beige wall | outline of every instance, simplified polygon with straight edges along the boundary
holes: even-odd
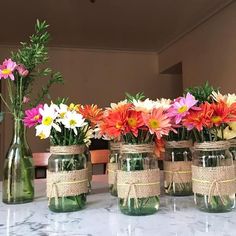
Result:
[[[179,62],[183,62],[183,86],[186,87],[200,84],[208,80],[213,85],[221,87],[223,92],[236,92],[236,85],[235,81],[236,75],[236,2],[235,2],[187,35],[159,54],[159,66],[161,71]]]
[[[63,74],[65,81],[65,85],[57,85],[52,89],[51,94],[53,98],[62,97],[70,97],[70,100],[79,103],[95,103],[102,107],[107,106],[112,102],[118,101],[124,98],[124,93],[128,92],[133,94],[138,92],[143,91],[147,97],[153,98],[162,97],[175,97],[179,80],[172,76],[158,76],[159,72],[158,65],[158,57],[156,53],[115,51],[95,50],[88,50],[68,48],[50,48],[50,62],[51,66]],[[34,136],[34,129],[28,130],[29,142],[33,152],[44,151],[48,146],[48,142],[40,140]],[[11,128],[9,123],[10,117],[4,121],[5,127],[1,132],[4,137],[2,147],[4,147],[1,153],[5,152],[9,144],[11,135]],[[0,61],[9,55],[10,46],[0,46]],[[35,87],[35,94],[37,94],[37,89],[42,86],[42,80],[40,80]]]

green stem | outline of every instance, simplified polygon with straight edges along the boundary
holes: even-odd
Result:
[[[12,112],[10,107],[7,103],[5,99],[3,97],[1,93],[0,92],[0,97],[7,108],[10,112]]]

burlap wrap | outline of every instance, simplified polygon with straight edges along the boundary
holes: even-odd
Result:
[[[167,183],[187,183],[192,182],[192,173],[191,168],[192,162],[190,161],[178,161],[174,162],[168,161],[164,161],[164,179]]]
[[[230,144],[230,147],[236,147],[236,139],[235,138],[233,139],[228,140]]]
[[[138,198],[142,198],[155,196],[159,196],[160,194],[160,173],[159,169],[152,169],[148,170],[145,170],[129,172],[118,170],[117,173],[117,183],[118,197],[124,199],[124,205],[126,205],[128,198],[134,198],[137,206]]]
[[[111,152],[112,151],[119,151],[121,147],[121,142],[110,142],[109,144]]]
[[[117,182],[117,177],[118,163],[108,163],[108,170],[107,168],[108,174],[108,184],[116,184]]]
[[[180,141],[167,141],[165,144],[165,148],[189,148],[193,146],[193,144],[191,140],[184,140]]]
[[[230,148],[230,143],[227,141],[217,141],[215,142],[211,142],[195,143],[194,145],[194,149],[200,151],[214,151],[225,150]]]
[[[130,153],[128,154],[137,153],[153,153],[154,151],[154,144],[122,144],[121,147],[120,152],[123,153]]]
[[[234,160],[233,163],[234,165],[235,175],[236,177],[236,160]]]
[[[72,155],[84,153],[85,149],[85,145],[72,145],[68,146],[51,146],[50,148],[50,152],[51,154],[64,155],[70,155],[70,154]]]
[[[92,180],[92,163],[88,161],[87,163],[88,173],[88,181],[91,182]]]
[[[233,165],[229,166],[209,167],[200,167],[192,165],[192,174],[193,188],[193,192],[196,193],[209,196],[209,200],[212,196],[220,196],[221,198],[223,197],[221,196],[234,194],[236,189],[236,181],[235,177],[234,166]]]
[[[88,169],[86,168],[87,169],[69,171],[55,172],[47,171],[47,196],[49,199],[54,198],[58,199],[58,197],[74,196],[79,195],[83,193],[87,193],[88,191]]]

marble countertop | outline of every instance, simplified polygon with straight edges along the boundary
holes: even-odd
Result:
[[[201,212],[194,207],[193,201],[193,197],[177,197],[161,196],[160,210],[155,214],[150,216],[139,216],[141,217],[123,215],[119,210],[117,203],[117,199],[109,195],[106,180],[106,176],[94,176],[93,181],[93,192],[87,197],[87,207],[81,211],[70,213],[54,213],[49,210],[47,206],[47,200],[45,196],[45,180],[36,180],[36,198],[34,202],[25,204],[15,205],[7,205],[0,202],[0,235],[13,236],[108,236],[187,236],[201,236],[205,235],[210,236],[236,236],[236,210],[229,213],[212,214]]]

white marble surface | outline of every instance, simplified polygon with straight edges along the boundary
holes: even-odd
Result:
[[[236,236],[236,210],[229,213],[211,214],[198,211],[194,206],[192,197],[179,197],[177,198],[165,196],[161,196],[161,203],[159,211],[155,214],[150,216],[139,216],[141,217],[128,216],[121,214],[117,205],[117,199],[109,195],[106,185],[106,179],[102,176],[96,176],[93,181],[94,192],[88,196],[86,209],[77,212],[69,213],[53,213],[48,209],[45,194],[45,180],[36,180],[36,198],[34,202],[20,205],[6,205],[0,202],[0,235],[13,236],[94,236],[173,236],[201,236],[205,235],[210,236]]]

